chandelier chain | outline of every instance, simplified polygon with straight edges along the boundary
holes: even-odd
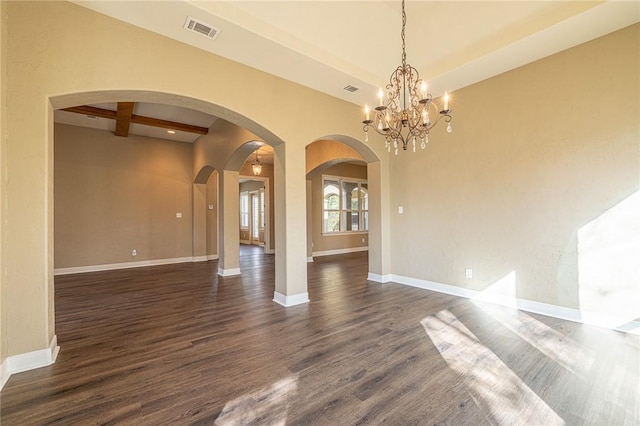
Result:
[[[402,46],[402,63],[404,69],[406,66],[406,61],[405,40],[405,31],[406,21],[405,4],[404,0],[402,2],[402,28],[401,32]]]

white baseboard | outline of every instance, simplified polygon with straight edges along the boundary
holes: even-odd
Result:
[[[0,389],[1,391],[8,380],[10,378],[11,374],[9,371],[8,364],[8,359],[5,359],[0,366]]]
[[[390,280],[397,283],[479,301],[515,308],[519,310],[561,319],[638,335],[640,335],[640,321],[628,321],[624,319],[598,313],[583,311],[577,309],[507,296],[502,295],[490,294],[483,292],[435,282],[397,275],[390,274]],[[389,282],[370,278],[371,281]],[[369,273],[369,277],[376,274]]]
[[[54,269],[54,275],[63,275],[81,273],[94,272],[110,270],[124,269],[141,267],[162,265],[182,263],[206,261],[208,256],[196,256],[198,257],[189,256],[189,257],[158,259],[140,261],[109,264],[93,265],[76,267],[58,268]]]
[[[57,336],[54,336],[48,348],[7,357],[0,368],[0,390],[2,389],[12,374],[14,374],[43,367],[53,364],[56,359],[60,349],[57,343]]]
[[[307,263],[311,263],[314,262],[313,257],[307,257]]]
[[[206,256],[207,260],[218,260],[219,258],[220,257],[216,254],[214,255],[208,255]]]
[[[264,253],[267,254],[274,254],[275,252],[275,250],[273,249],[268,249],[265,245],[264,249]]]
[[[340,249],[329,250],[321,251],[317,251],[312,253],[312,257],[316,257],[334,255],[352,253],[357,252],[368,251],[368,245],[363,247],[356,247]]]
[[[242,239],[238,242],[240,242],[240,244],[250,245],[251,243],[251,241],[247,240],[242,240]]]
[[[241,272],[240,268],[234,268],[224,269],[220,267],[218,267],[218,275],[221,276],[225,277],[241,275]]]
[[[478,291],[466,289],[460,287],[424,280],[408,277],[392,274],[390,274],[391,281],[409,286],[416,287],[438,292],[466,298],[472,298],[480,293]]]
[[[390,274],[382,275],[369,272],[368,275],[367,280],[382,283],[386,283],[392,281],[392,275]]]
[[[274,290],[274,297],[273,301],[285,307],[289,307],[301,304],[307,303],[310,301],[307,292],[289,296],[286,296]]]

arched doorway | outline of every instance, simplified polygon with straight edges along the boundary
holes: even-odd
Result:
[[[307,203],[307,260],[312,261],[314,255],[337,254],[367,250],[369,261],[369,279],[381,281],[388,267],[382,256],[381,187],[381,170],[379,157],[368,146],[353,138],[342,135],[330,135],[317,139],[307,146],[306,155]],[[323,205],[325,182],[328,188],[334,188],[339,200],[338,205],[327,208]],[[322,176],[328,170],[338,174],[346,174],[347,176]],[[335,218],[332,229],[326,228],[330,215]],[[343,191],[349,191],[348,196],[342,197]],[[349,206],[341,206],[348,201]],[[319,247],[315,241],[320,241]]]

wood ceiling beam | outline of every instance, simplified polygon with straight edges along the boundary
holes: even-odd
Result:
[[[103,118],[112,119],[117,119],[117,115],[116,111],[109,110],[95,107],[87,106],[75,106],[77,107],[64,108],[63,111],[71,112],[81,114]]]
[[[128,137],[131,120],[135,102],[118,102],[117,105],[115,136]]]
[[[200,134],[203,135],[208,134],[208,127],[203,127],[165,120],[142,116],[136,115],[132,115],[131,122],[137,124],[145,125],[192,133]]]
[[[208,133],[208,128],[165,120],[131,114],[130,122],[132,123],[186,132],[204,135]],[[117,120],[117,112],[110,110],[85,105],[61,109],[64,111],[103,118]]]

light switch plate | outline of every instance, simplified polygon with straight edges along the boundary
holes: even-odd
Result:
[[[182,214],[183,213],[180,212],[176,213],[176,218],[182,218]]]

